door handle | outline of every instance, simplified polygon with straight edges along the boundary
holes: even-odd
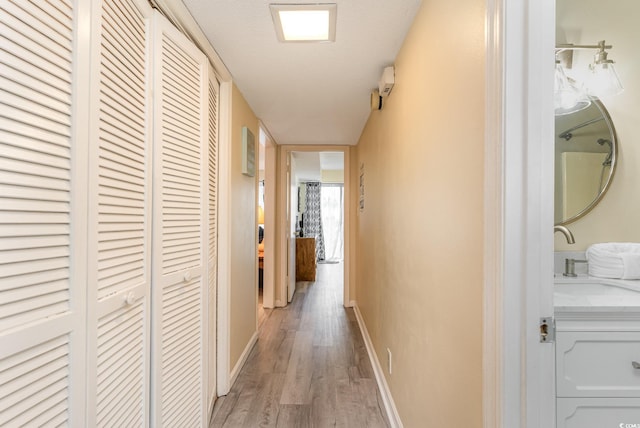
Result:
[[[632,361],[632,365],[634,369],[639,370],[640,370],[640,363],[636,361]]]
[[[128,306],[132,305],[135,301],[135,295],[133,291],[129,292],[129,294],[128,292],[124,298],[125,304]]]

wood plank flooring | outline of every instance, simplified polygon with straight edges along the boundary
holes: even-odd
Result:
[[[318,264],[317,282],[299,282],[292,302],[286,308],[268,309],[261,313],[259,338],[236,382],[227,396],[221,397],[216,402],[210,428],[219,427],[326,427],[373,428],[389,426],[372,369],[353,309],[342,307],[342,264]]]

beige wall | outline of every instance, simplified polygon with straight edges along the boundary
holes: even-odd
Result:
[[[387,347],[393,352],[393,374],[386,377],[404,425],[410,427],[482,427],[483,187],[484,141],[484,1],[464,0],[453,2],[425,0],[396,60],[396,84],[382,111],[372,112],[358,145],[358,167],[364,163],[365,210],[358,214],[357,249],[357,301],[380,361],[386,373]],[[357,180],[352,189],[358,191]]]
[[[557,39],[559,43],[592,44],[604,39],[613,46],[608,57],[616,62],[616,67],[625,89],[622,94],[602,99],[609,112],[618,133],[619,161],[618,167],[610,189],[598,206],[584,217],[568,226],[575,235],[576,245],[568,245],[560,234],[556,234],[556,251],[584,251],[591,243],[615,241],[629,241],[640,242],[640,228],[637,223],[640,216],[640,200],[637,189],[640,179],[640,146],[637,129],[640,117],[640,54],[637,49],[640,42],[640,33],[637,28],[640,17],[640,2],[633,0],[617,0],[613,2],[606,2],[591,0],[557,0]],[[593,57],[593,51],[577,52],[574,58],[574,69],[585,68]]]
[[[326,183],[344,183],[344,170],[321,170],[321,182]]]
[[[230,368],[235,367],[248,342],[256,330],[257,286],[257,231],[256,227],[257,177],[249,177],[242,174],[242,127],[247,126],[254,135],[257,148],[259,131],[259,122],[237,87],[233,84],[232,101],[232,120],[231,143],[232,148],[231,183],[231,240],[230,307]],[[258,161],[256,152],[256,166]]]

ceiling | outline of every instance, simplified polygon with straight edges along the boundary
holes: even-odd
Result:
[[[261,120],[278,144],[321,144],[356,145],[370,111],[370,91],[376,87],[384,67],[393,63],[419,5],[421,0],[327,0],[337,4],[336,41],[332,43],[278,43],[269,7],[269,3],[318,3],[302,0],[294,1],[288,0],[183,0],[185,4],[231,73],[234,81],[255,113]]]
[[[321,181],[322,175],[321,171],[326,170],[344,170],[344,152],[292,152],[295,159],[295,175],[299,181]]]

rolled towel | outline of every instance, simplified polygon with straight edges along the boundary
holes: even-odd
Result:
[[[636,253],[620,253],[623,263],[623,275],[621,279],[640,279],[640,254]]]
[[[597,277],[619,279],[640,279],[640,244],[636,243],[601,243],[592,245],[586,250],[586,255],[589,265],[589,275]]]

